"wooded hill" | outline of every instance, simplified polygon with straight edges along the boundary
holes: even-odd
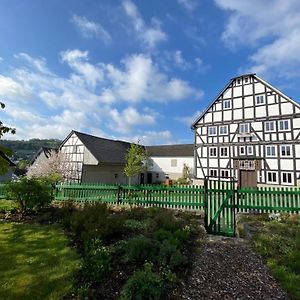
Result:
[[[28,140],[0,140],[0,146],[6,147],[12,150],[14,155],[13,154],[13,159],[14,161],[25,160],[31,160],[31,159],[36,152],[42,147],[49,147],[54,148],[58,147],[61,143],[63,141],[56,139],[32,139]]]

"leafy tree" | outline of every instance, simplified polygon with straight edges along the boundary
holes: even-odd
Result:
[[[0,119],[0,140],[4,134],[9,133],[15,134],[16,130],[15,129],[4,125],[2,121]],[[0,175],[2,175],[6,173],[8,171],[9,163],[4,157],[0,156]],[[0,147],[0,151],[5,155],[7,156],[11,156],[12,155],[12,151],[9,149],[5,147]],[[5,108],[5,104],[1,102],[0,103],[1,110]]]
[[[130,186],[131,182],[132,177],[136,176],[147,169],[147,167],[146,162],[149,156],[147,152],[143,147],[138,144],[135,144],[133,142],[127,152],[126,159],[126,164],[124,170],[125,175],[128,177]]]

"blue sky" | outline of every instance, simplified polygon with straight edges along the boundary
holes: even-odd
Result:
[[[214,0],[159,0],[145,1],[139,0],[101,1],[91,0],[39,1],[1,0],[0,5],[0,100],[6,103],[6,109],[1,112],[1,121],[18,129],[15,136],[6,135],[5,138],[19,139],[40,138],[64,138],[72,129],[104,137],[134,141],[140,140],[141,144],[193,143],[193,134],[190,128],[191,123],[208,105],[231,78],[243,73],[254,72],[299,102],[300,66],[300,1],[296,0]]]

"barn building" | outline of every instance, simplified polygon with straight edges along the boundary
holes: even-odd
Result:
[[[255,74],[247,74],[231,79],[208,107],[197,119],[192,125],[195,134],[194,147],[194,163],[196,182],[200,183],[204,180],[205,176],[220,177],[225,180],[230,177],[234,177],[237,181],[239,186],[253,187],[267,185],[295,186],[299,185],[300,177],[300,105],[290,98]]]

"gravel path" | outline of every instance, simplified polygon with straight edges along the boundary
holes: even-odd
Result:
[[[268,272],[261,259],[258,255],[254,253],[245,241],[238,239],[209,236],[208,242],[199,254],[195,257],[193,270],[187,281],[182,288],[180,294],[180,299],[257,299],[288,299],[287,295],[283,292],[280,286]]]

